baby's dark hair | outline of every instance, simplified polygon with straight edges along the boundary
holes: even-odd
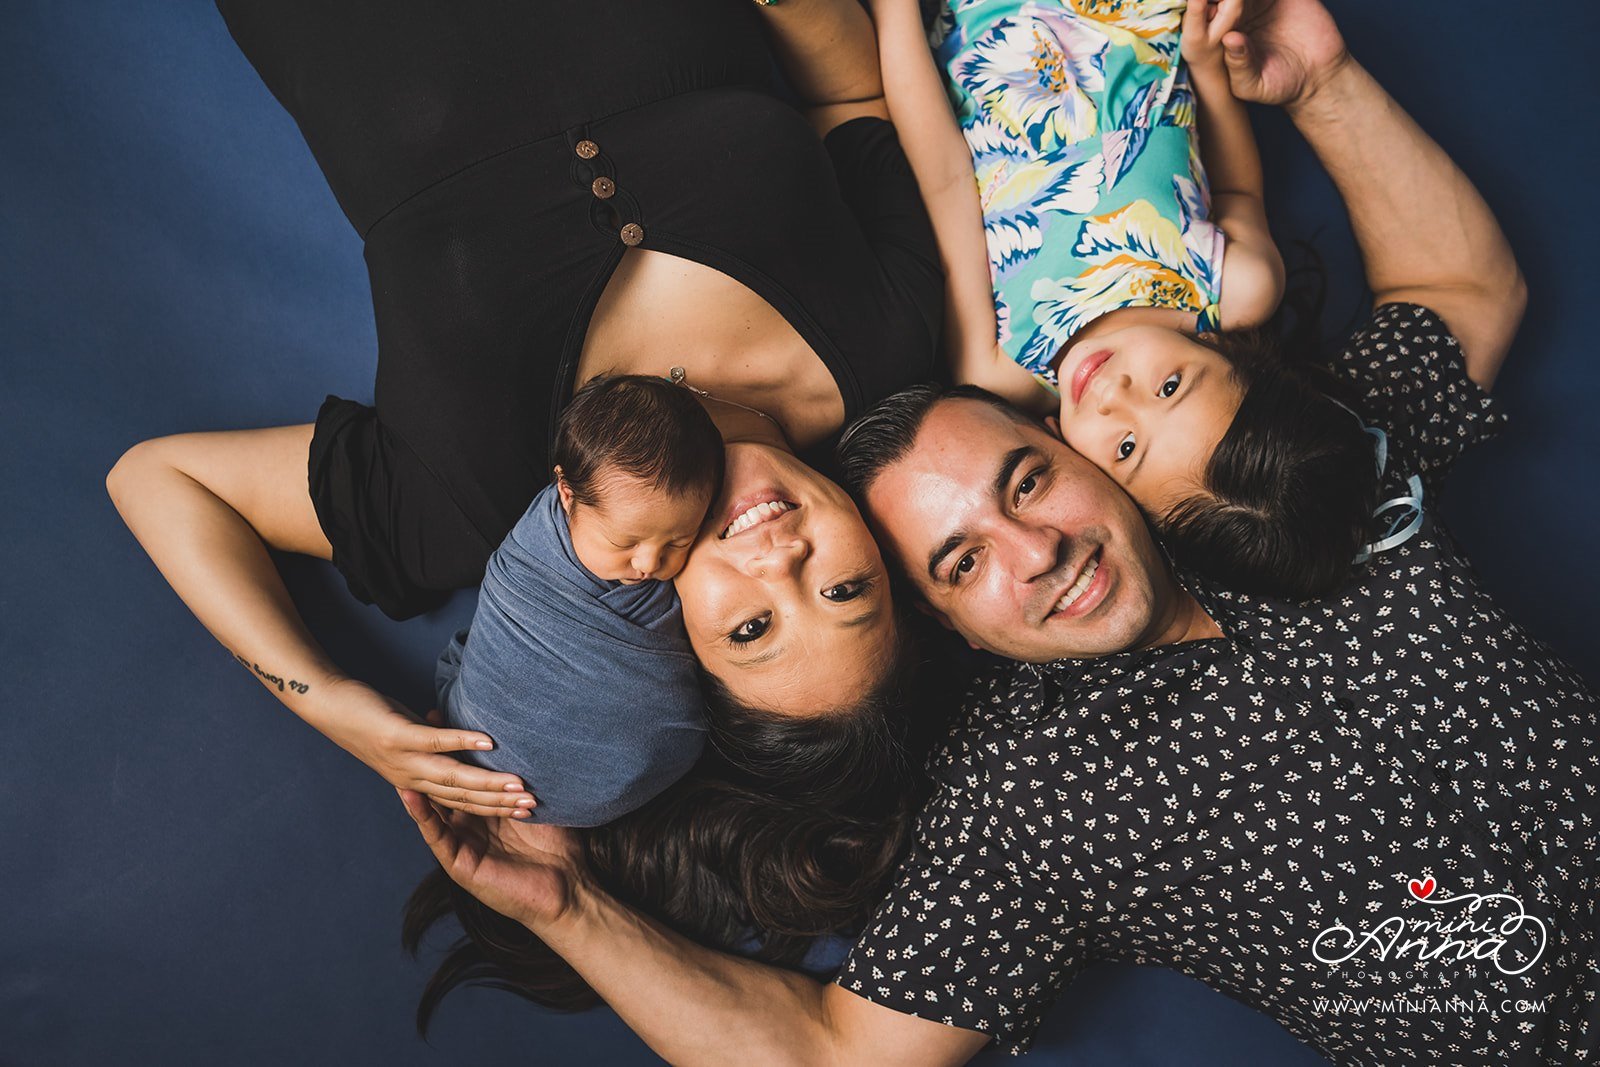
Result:
[[[1230,588],[1303,600],[1329,593],[1347,577],[1358,552],[1369,536],[1378,488],[1373,440],[1355,416],[1328,395],[1336,386],[1330,374],[1324,380],[1311,367],[1286,360],[1277,334],[1267,327],[1202,335],[1197,339],[1226,358],[1242,391],[1242,403],[1203,471],[1204,491],[1178,503],[1155,520],[1164,540],[1178,562],[1225,581]]]
[[[711,418],[689,390],[662,378],[644,375],[598,376],[580,388],[559,417],[552,459],[577,504],[596,506],[600,480],[609,469],[650,482],[653,488],[675,494],[704,492],[713,497],[719,491],[724,473],[723,439]]]

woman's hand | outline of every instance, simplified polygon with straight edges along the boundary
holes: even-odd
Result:
[[[1322,84],[1348,62],[1350,57],[1336,23],[1320,0],[1246,0],[1238,28],[1221,36],[1226,66],[1234,95],[1243,100],[1292,108],[1308,100]]]
[[[1228,76],[1224,55],[1224,38],[1238,28],[1245,0],[1190,0],[1183,17],[1180,40],[1180,52],[1194,77],[1223,79]]]
[[[516,776],[484,769],[463,762],[448,753],[493,748],[493,741],[484,733],[438,727],[441,718],[436,710],[428,714],[429,723],[420,722],[402,705],[362,683],[351,680],[337,683],[324,696],[337,709],[323,716],[330,737],[398,789],[418,791],[442,806],[477,815],[525,818],[536,802]]]
[[[442,813],[417,791],[397,790],[405,806],[446,875],[488,907],[535,929],[559,919],[573,906],[579,881],[576,836],[568,829],[534,823],[515,823],[500,819],[486,819],[458,812]]]

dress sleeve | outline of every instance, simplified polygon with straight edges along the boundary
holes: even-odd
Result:
[[[925,810],[918,826],[918,843],[903,863],[894,886],[852,950],[836,981],[840,986],[876,1004],[945,1025],[985,1033],[1014,1053],[1029,1048],[1048,1008],[1085,963],[1081,931],[1073,924],[1066,908],[1002,850],[998,828],[975,813],[996,809],[949,785]]]
[[[1435,312],[1414,304],[1383,304],[1334,361],[1331,368],[1336,377],[1350,387],[1366,420],[1387,435],[1387,471],[1400,477],[1417,474],[1432,490],[1466,448],[1493,437],[1507,421],[1499,403],[1469,377],[1458,341]]]
[[[943,315],[944,277],[934,233],[913,174],[891,123],[868,115],[838,125],[823,140],[830,155],[843,198],[875,252],[889,283],[910,297],[927,324],[930,337],[938,337]]]
[[[320,524],[332,547],[332,561],[357,599],[377,606],[393,619],[406,619],[441,605],[453,590],[478,583],[494,546],[468,521],[434,475],[370,407],[330,395],[318,413],[308,460],[309,492]]]

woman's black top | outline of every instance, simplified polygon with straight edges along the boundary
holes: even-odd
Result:
[[[220,0],[230,31],[270,89],[296,120],[342,208],[364,240],[380,344],[374,406],[329,397],[318,416],[309,462],[310,493],[335,561],[356,596],[401,619],[480,579],[486,559],[548,479],[550,428],[568,398],[591,311],[625,249],[636,246],[698,261],[746,285],[782,315],[830,369],[850,418],[878,399],[932,373],[943,282],[932,232],[892,127],[877,119],[855,119],[819,140],[800,114],[770,92],[772,64],[754,5],[727,0],[553,0],[517,3],[482,0]]]

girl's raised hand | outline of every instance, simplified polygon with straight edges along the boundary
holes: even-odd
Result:
[[[1239,27],[1245,0],[1190,0],[1183,18],[1180,49],[1182,57],[1195,75],[1226,75],[1224,38]]]

